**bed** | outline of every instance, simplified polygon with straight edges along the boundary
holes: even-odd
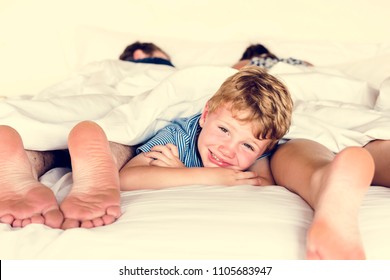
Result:
[[[336,38],[325,41],[296,39],[260,33],[242,34],[234,39],[222,36],[220,40],[211,40],[212,34],[199,41],[170,34],[155,36],[147,32],[143,34],[83,23],[62,29],[58,38],[63,61],[62,68],[54,68],[52,73],[46,69],[47,77],[31,72],[31,77],[16,76],[15,82],[1,84],[0,123],[13,126],[21,134],[26,148],[40,150],[65,148],[68,131],[80,120],[90,119],[100,124],[111,141],[132,145],[142,142],[175,117],[188,116],[198,112],[223,81],[237,70],[230,68],[250,43],[263,43],[279,56],[300,58],[311,62],[315,66],[305,68],[279,63],[269,71],[289,86],[295,105],[292,126],[286,137],[315,139],[335,152],[352,145],[362,146],[373,139],[390,139],[390,42],[342,42]],[[305,258],[305,237],[314,212],[300,197],[281,186],[256,187],[247,185],[229,187],[218,185],[208,186],[193,185],[156,190],[121,192],[122,216],[112,225],[90,229],[71,229],[65,231],[35,224],[18,229],[0,223],[0,259],[141,259],[145,260],[192,259],[248,259],[297,260]],[[382,186],[372,186],[364,199],[359,216],[361,234],[368,259],[390,259],[390,189]],[[176,68],[160,65],[148,65],[119,61],[117,57],[124,47],[135,40],[155,42],[171,55]],[[72,186],[71,169],[54,168],[39,179],[52,189],[60,202]],[[8,4],[8,16],[16,11],[17,4]],[[49,1],[37,1],[43,5],[51,5]],[[71,1],[69,10],[79,5]],[[97,8],[104,10],[104,5]]]

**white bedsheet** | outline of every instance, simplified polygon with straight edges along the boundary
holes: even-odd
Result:
[[[90,229],[72,229],[64,231],[36,224],[32,224],[22,229],[0,224],[0,259],[138,259],[153,260],[176,259],[247,259],[305,259],[306,232],[311,222],[313,212],[309,206],[298,196],[279,186],[256,187],[250,186],[205,186],[193,185],[159,190],[149,190],[126,192],[121,193],[122,216],[112,225]],[[370,188],[362,204],[359,218],[362,237],[368,259],[390,259],[390,244],[387,240],[390,232],[390,189],[378,186]],[[48,174],[44,175],[43,181],[53,188],[57,181],[58,174],[64,174],[60,189],[53,189],[59,197],[65,195],[71,183],[71,175],[68,170],[54,169]]]
[[[303,259],[305,255],[305,237],[313,212],[301,198],[279,186],[256,187],[248,186],[237,186],[233,187],[192,185],[161,190],[122,192],[121,201],[123,215],[112,225],[90,229],[73,229],[64,231],[33,224],[22,229],[0,224],[0,258],[5,259]],[[26,149],[48,149],[65,148],[68,131],[80,120],[91,119],[97,121],[105,130],[110,140],[127,144],[137,143],[148,137],[174,117],[197,113],[225,79],[236,71],[228,67],[200,66],[183,69],[174,69],[161,66],[146,69],[142,66],[118,61],[105,61],[91,64],[68,81],[54,85],[33,98],[9,98],[0,102],[0,119],[2,124],[8,124],[16,128],[22,135]],[[339,70],[315,68],[303,69],[278,64],[273,70],[290,88],[295,104],[292,126],[287,138],[304,137],[319,141],[335,151],[350,145],[362,145],[374,138],[390,139],[390,119],[387,102],[390,96],[388,79],[377,89],[373,88],[365,81],[343,75]],[[390,233],[390,189],[378,186],[371,188],[364,200],[360,213],[360,228],[368,259],[390,259],[390,244],[387,240]],[[60,201],[72,186],[71,171],[66,169],[53,169],[42,177],[41,181],[52,188]],[[143,75],[132,75],[137,71],[143,71]]]

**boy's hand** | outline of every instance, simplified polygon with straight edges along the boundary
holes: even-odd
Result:
[[[219,184],[232,186],[235,185],[253,185],[258,186],[262,185],[262,179],[258,176],[256,172],[250,171],[241,171],[225,168],[214,167],[216,168],[207,168],[209,173],[205,175],[210,184]]]
[[[180,161],[179,154],[177,147],[175,145],[168,143],[166,146],[162,145],[154,146],[151,150],[150,152],[145,153],[145,156],[152,159],[150,163],[151,166],[168,167],[180,167],[182,168],[186,166]]]

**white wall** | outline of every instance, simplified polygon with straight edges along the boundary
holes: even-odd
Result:
[[[32,94],[65,77],[72,71],[64,55],[64,50],[69,42],[64,42],[64,34],[73,27],[81,25],[101,27],[110,30],[168,37],[210,41],[236,40],[252,38],[271,37],[298,40],[335,41],[340,42],[390,42],[390,0],[243,0],[239,1],[235,0],[117,0],[0,0],[0,95]],[[115,59],[117,54],[112,54]]]

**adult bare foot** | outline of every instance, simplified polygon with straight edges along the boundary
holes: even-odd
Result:
[[[71,156],[73,176],[73,186],[71,191],[61,204],[60,207],[65,217],[62,227],[64,229],[79,227],[89,228],[111,224],[121,215],[120,202],[120,198],[119,175],[115,160],[111,153],[110,147],[105,134],[101,128],[93,122],[88,121],[84,121],[75,126],[69,135],[68,142],[69,151]]]
[[[359,210],[364,196],[368,189],[374,174],[374,165],[373,160],[369,153],[361,148],[348,148],[340,152],[329,166],[323,170],[319,171],[317,179],[322,180],[322,193],[320,200],[316,202],[316,208],[313,222],[308,232],[307,239],[307,259],[365,259],[365,255],[358,224]]]
[[[37,176],[32,168],[19,134],[12,128],[8,126],[0,126],[0,218],[0,222],[8,224],[14,227],[23,227],[31,223],[45,224],[54,228],[58,228],[62,225],[63,217],[58,206],[53,192],[37,180]]]

